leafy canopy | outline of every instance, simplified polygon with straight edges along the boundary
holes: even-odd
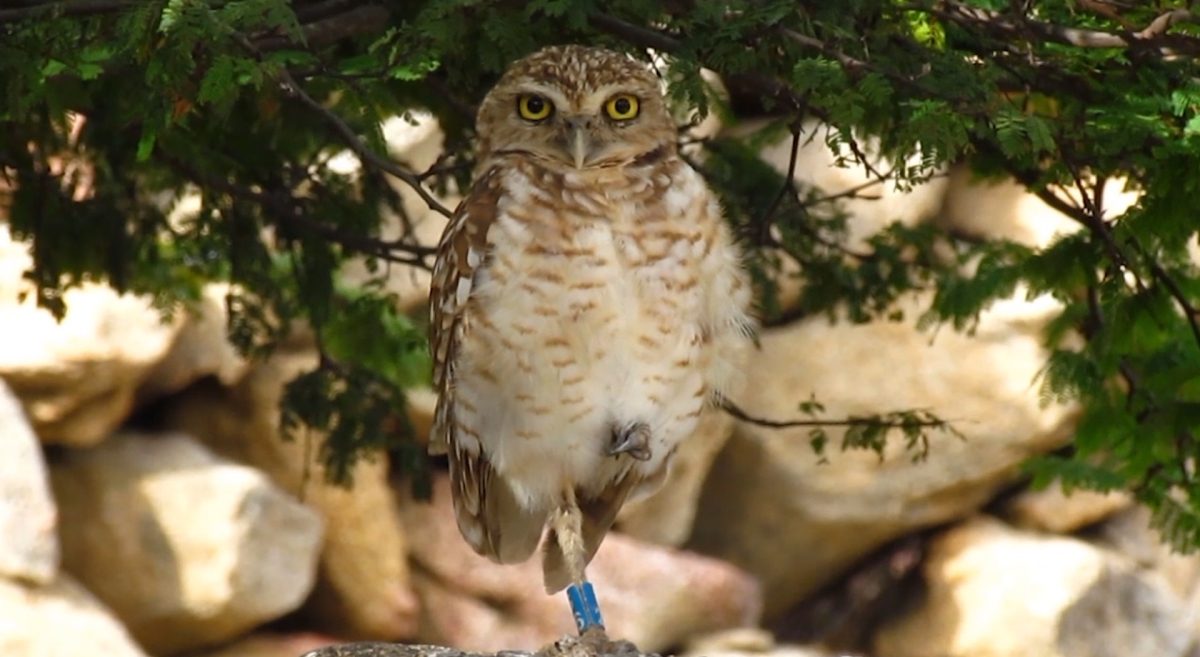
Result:
[[[336,0],[25,0],[0,11],[0,149],[5,211],[14,234],[33,241],[38,301],[61,314],[63,288],[94,278],[152,297],[168,311],[197,298],[205,282],[230,281],[230,335],[246,353],[267,354],[301,320],[314,329],[322,365],[289,386],[284,425],[328,428],[327,459],[340,474],[360,449],[389,446],[415,460],[412,444],[389,435],[406,388],[425,380],[428,364],[421,323],[400,313],[381,282],[388,266],[429,266],[431,251],[407,234],[386,240],[379,231],[386,216],[405,212],[387,174],[425,193],[467,183],[472,107],[509,62],[547,43],[581,42],[669,55],[670,96],[681,106],[739,116],[768,115],[800,145],[806,118],[829,124],[828,145],[884,183],[905,187],[938,174],[950,163],[968,159],[982,175],[1011,175],[1081,228],[1041,250],[1004,242],[979,242],[930,227],[892,227],[861,252],[843,247],[844,222],[828,199],[783,178],[755,159],[755,140],[711,140],[698,166],[720,193],[748,243],[768,322],[841,309],[854,322],[892,313],[896,296],[918,288],[935,291],[926,320],[969,330],[983,308],[1019,290],[1052,296],[1064,306],[1045,339],[1054,348],[1040,381],[1046,399],[1078,401],[1083,417],[1071,448],[1030,465],[1037,479],[1062,478],[1068,486],[1133,489],[1178,547],[1200,546],[1200,485],[1195,478],[1200,406],[1200,280],[1196,263],[1200,174],[1200,27],[1185,2],[1128,3],[1111,0],[848,0],[844,2],[587,0],[371,2]],[[427,173],[387,160],[379,126],[385,118],[417,109],[432,111],[447,132],[447,156]],[[926,413],[888,413],[866,420],[845,435],[848,445],[878,448],[890,427],[919,447],[922,428],[941,426]],[[773,294],[782,270],[797,263],[804,274],[799,301],[781,305]],[[1120,185],[1139,193],[1139,202],[1118,217],[1104,208],[1104,189]],[[201,211],[181,222],[167,220],[173,202],[192,189],[201,194]],[[339,273],[349,258],[364,258],[375,279],[352,285]],[[329,159],[347,147],[365,163],[359,176],[341,174]],[[896,167],[877,172],[859,141],[870,137]],[[701,66],[720,73],[731,99],[719,101],[701,79]],[[809,400],[797,411],[813,417],[821,408]],[[828,436],[816,426],[812,444],[822,449]]]

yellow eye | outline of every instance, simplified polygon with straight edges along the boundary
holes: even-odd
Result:
[[[634,118],[638,115],[639,109],[639,101],[635,96],[627,94],[618,94],[606,102],[605,109],[609,117],[614,120],[621,121],[629,120]]]
[[[541,96],[530,94],[520,96],[518,100],[518,110],[521,117],[526,120],[538,122],[546,119],[553,113],[553,106],[551,102]]]

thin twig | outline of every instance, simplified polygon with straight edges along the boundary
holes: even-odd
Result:
[[[888,421],[877,417],[834,419],[786,420],[772,420],[751,415],[728,399],[721,399],[721,408],[736,419],[758,426],[778,429],[804,427],[870,427],[903,429],[919,427],[941,429],[949,428],[950,422],[939,418],[929,419],[907,419],[900,421]]]
[[[310,218],[303,213],[298,200],[290,196],[279,196],[240,186],[220,177],[207,174],[176,158],[163,155],[162,160],[172,169],[204,188],[218,191],[259,205],[281,223],[292,228],[311,232],[329,241],[359,254],[387,261],[429,269],[429,265],[425,259],[435,253],[434,248],[400,242],[375,239],[355,232],[344,231],[336,227]]]
[[[1200,347],[1200,310],[1195,306],[1179,284],[1162,266],[1155,258],[1150,255],[1135,237],[1130,236],[1130,241],[1134,249],[1145,262],[1150,269],[1154,279],[1167,288],[1169,294],[1180,308],[1189,324],[1194,339],[1198,347]]]
[[[279,68],[279,79],[286,91],[322,117],[341,139],[345,145],[363,161],[398,178],[414,190],[429,208],[448,218],[453,213],[448,209],[422,185],[417,175],[401,166],[395,162],[376,153],[366,145],[349,125],[341,117],[309,95],[286,68]],[[261,60],[262,52],[242,34],[234,32],[234,37],[252,55]]]
[[[800,145],[801,131],[798,124],[794,123],[790,128],[792,139],[788,166],[783,183],[757,222],[757,229],[755,233],[756,244],[760,246],[767,244],[771,240],[770,231],[774,224],[773,219],[785,196],[790,192],[793,197],[797,195],[795,185],[795,173]]]

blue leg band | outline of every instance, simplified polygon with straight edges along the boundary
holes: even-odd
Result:
[[[578,631],[582,634],[585,630],[595,627],[604,628],[603,618],[591,583],[584,581],[582,585],[572,584],[566,590]]]

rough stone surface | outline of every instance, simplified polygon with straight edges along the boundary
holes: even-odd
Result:
[[[543,588],[540,562],[536,557],[520,565],[500,566],[474,554],[458,533],[451,506],[448,477],[440,476],[435,480],[431,504],[408,501],[402,507],[409,532],[423,538],[412,546],[425,612],[421,639],[457,646],[465,650],[534,649],[574,629],[565,595],[547,596]],[[760,592],[751,577],[727,564],[682,551],[650,545],[615,532],[608,536],[587,572],[594,584],[611,636],[631,641],[644,650],[654,651],[672,646],[697,633],[756,624],[761,607]]]
[[[130,295],[121,295],[106,286],[87,284],[64,293],[67,314],[58,322],[48,310],[38,308],[30,289],[20,276],[32,265],[27,245],[11,240],[7,226],[0,224],[0,321],[5,337],[0,343],[0,375],[20,399],[42,442],[89,446],[103,439],[126,418],[133,406],[137,389],[148,370],[165,355],[178,329],[178,322],[164,323],[160,314],[144,299]]]
[[[470,652],[455,648],[436,645],[414,645],[371,643],[358,643],[333,646],[308,653],[301,657],[660,657],[659,655],[642,652],[628,642],[616,641],[590,641],[572,636],[565,636],[535,651],[503,650],[492,653]]]
[[[154,365],[148,372],[138,391],[138,398],[151,399],[178,392],[202,377],[211,376],[226,385],[234,383],[244,375],[248,364],[228,339],[227,328],[228,315],[225,300],[229,287],[222,283],[207,286],[196,307],[183,313],[181,328],[163,359]]]
[[[1137,571],[1129,561],[1073,538],[1039,536],[1013,530],[994,520],[975,519],[934,539],[924,571],[929,595],[915,611],[881,630],[874,645],[878,657],[1140,657],[1183,657],[1194,639],[1184,604],[1159,577]]]
[[[292,441],[283,440],[279,426],[279,406],[285,384],[297,375],[316,367],[317,357],[302,340],[254,366],[235,386],[196,385],[180,398],[168,414],[167,424],[197,436],[216,453],[266,472],[278,485],[301,499],[324,519],[326,529],[317,585],[304,611],[320,628],[351,638],[397,640],[415,636],[419,605],[411,586],[407,560],[407,543],[387,476],[386,459],[379,455],[374,461],[361,461],[352,471],[352,488],[327,483],[319,459],[320,436],[305,434]]]
[[[690,537],[702,487],[717,454],[733,432],[733,418],[723,411],[714,409],[706,412],[699,422],[696,432],[682,444],[673,458],[668,476],[662,487],[645,498],[627,503],[619,517],[618,526],[621,531],[639,539],[661,545],[680,546]]]
[[[329,636],[305,632],[286,634],[260,633],[251,635],[211,652],[204,652],[193,657],[297,657],[302,654],[335,645],[339,642]]]
[[[832,657],[831,653],[818,647],[783,644],[776,644],[773,636],[765,630],[754,628],[742,628],[704,635],[687,643],[679,657]]]
[[[59,560],[59,545],[56,532],[57,512],[51,495],[41,447],[27,420],[19,403],[0,379],[0,577],[8,577],[39,584],[47,584],[56,576]]]
[[[1144,506],[1133,506],[1109,519],[1096,528],[1093,539],[1096,544],[1114,551],[1133,561],[1142,569],[1166,581],[1173,592],[1185,601],[1188,607],[1191,626],[1197,637],[1200,637],[1200,554],[1181,554],[1173,550],[1163,541],[1159,532],[1152,528],[1150,512]]]
[[[27,586],[0,578],[0,654],[9,657],[77,657],[91,655],[107,657],[146,657],[146,653],[137,645],[120,623],[106,608],[81,586],[66,576],[61,576],[52,583],[40,586]]]
[[[1085,490],[1076,490],[1066,494],[1056,481],[1044,490],[1029,490],[1021,492],[1004,505],[1004,512],[1009,521],[1020,528],[1057,533],[1071,533],[1100,521],[1130,507],[1133,503],[1130,495],[1122,490],[1103,493]]]
[[[222,460],[184,434],[148,435],[122,434],[93,449],[71,452],[50,468],[53,486],[60,508],[64,567],[116,612],[146,650],[166,654],[219,643],[299,607],[313,585],[322,526],[315,514],[275,487],[260,472]]]
[[[734,436],[721,452],[705,485],[690,545],[699,551],[732,561],[759,577],[765,586],[768,617],[782,612],[876,547],[912,530],[952,520],[985,503],[1000,486],[1012,480],[1023,459],[1061,444],[1067,438],[1073,414],[1067,407],[1041,405],[1034,380],[1046,357],[1037,329],[1058,307],[1037,302],[1004,302],[984,315],[974,337],[945,328],[931,334],[914,327],[923,305],[919,298],[905,304],[906,321],[853,325],[814,318],[763,333],[762,347],[747,368],[751,380],[739,405],[755,417],[781,420],[800,417],[798,405],[814,394],[825,407],[823,416],[835,418],[903,409],[927,409],[952,422],[966,437],[934,432],[927,460],[915,461],[894,436],[881,460],[871,452],[838,452],[841,436],[831,429],[827,463],[822,463],[811,447],[806,429],[777,430],[740,423]]]

